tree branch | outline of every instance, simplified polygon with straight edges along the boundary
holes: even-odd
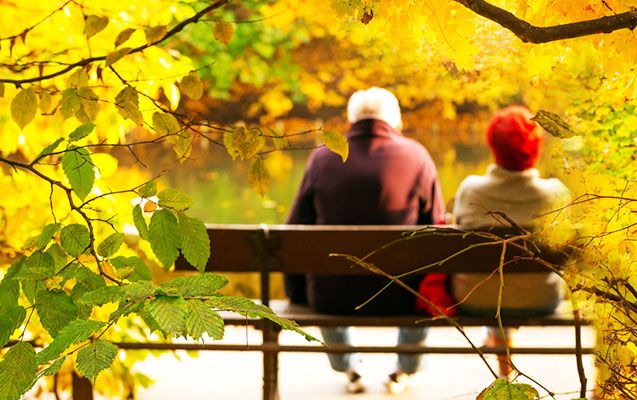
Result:
[[[228,4],[230,0],[219,0],[203,9],[191,17],[182,21],[176,25],[161,38],[154,42],[145,44],[131,50],[127,55],[140,52],[159,43],[168,38],[182,31],[187,25],[197,22],[207,14]],[[0,83],[6,83],[13,84],[17,86],[28,83],[39,82],[54,78],[65,74],[76,68],[81,67],[100,61],[104,61],[108,55],[90,57],[76,62],[65,67],[59,70],[49,74],[36,77],[21,79],[0,79]]]
[[[520,19],[510,12],[482,0],[454,0],[477,14],[495,22],[512,32],[524,42],[536,43],[542,43],[585,36],[602,33],[610,33],[617,30],[624,29],[634,30],[637,26],[637,9],[618,14],[585,21],[545,27],[537,27],[524,20]]]

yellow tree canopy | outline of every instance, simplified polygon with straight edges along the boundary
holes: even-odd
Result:
[[[113,345],[93,337],[109,338],[111,325],[128,313],[119,302],[123,299],[134,302],[147,325],[166,334],[199,337],[204,331],[219,332],[218,318],[209,313],[195,331],[171,316],[203,312],[184,290],[169,298],[150,281],[150,274],[136,247],[124,242],[123,226],[134,226],[143,240],[141,247],[156,261],[169,267],[180,253],[196,267],[203,267],[210,251],[203,223],[185,214],[193,201],[185,194],[155,185],[140,155],[146,147],[170,145],[174,153],[173,163],[189,158],[194,141],[204,140],[227,149],[232,158],[249,163],[249,182],[256,191],[266,193],[269,174],[264,160],[271,152],[289,148],[298,131],[288,131],[277,120],[297,114],[307,117],[339,114],[352,91],[372,85],[387,87],[396,93],[406,111],[435,106],[444,118],[453,118],[463,105],[472,104],[490,109],[515,102],[528,104],[548,131],[562,138],[561,173],[573,191],[572,219],[584,236],[584,261],[565,275],[574,298],[587,301],[600,320],[603,396],[618,398],[634,389],[635,335],[633,329],[636,305],[634,250],[636,113],[637,17],[636,0],[501,0],[437,0],[425,2],[385,0],[273,0],[215,1],[127,0],[107,2],[83,0],[0,1],[0,180],[5,194],[0,201],[0,262],[4,268],[0,284],[1,346],[17,340],[0,358],[0,375],[13,384],[0,383],[0,398],[18,398],[39,377],[75,367],[92,379],[108,367],[111,375],[127,376],[128,367],[115,358]],[[347,150],[343,137],[319,128],[313,131],[329,147],[346,158]],[[211,276],[196,282],[214,294],[225,282]],[[25,338],[32,337],[50,344],[37,356]],[[556,231],[551,240],[572,245],[571,239]],[[103,353],[106,358],[90,360],[90,351]],[[122,381],[114,390],[131,390]],[[77,351],[80,343],[88,344],[89,351]],[[113,302],[119,304],[116,310],[103,305]],[[28,368],[14,369],[17,360]]]

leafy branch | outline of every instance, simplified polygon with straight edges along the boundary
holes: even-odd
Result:
[[[192,16],[180,22],[158,39],[132,49],[125,54],[126,55],[142,52],[143,50],[156,45],[167,39],[172,37],[183,30],[186,26],[197,22],[209,13],[222,7],[228,4],[231,0],[219,0],[204,8]],[[13,84],[19,87],[24,84],[45,81],[68,73],[77,68],[82,67],[101,61],[105,61],[110,55],[89,57],[67,65],[67,66],[56,71],[48,74],[41,75],[37,77],[17,79],[0,78],[0,83],[6,83]]]

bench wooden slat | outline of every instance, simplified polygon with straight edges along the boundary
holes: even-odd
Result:
[[[330,257],[330,253],[340,253],[363,257],[376,251],[368,260],[390,274],[403,273],[446,258],[468,247],[489,240],[473,235],[465,235],[449,226],[438,227],[438,234],[417,234],[410,239],[401,241],[383,249],[387,245],[422,227],[404,226],[370,226],[262,225],[207,225],[213,252],[206,269],[215,272],[228,272],[255,271],[255,263],[259,262],[257,251],[259,240],[265,234],[271,241],[269,250],[274,262],[269,265],[270,271],[291,272],[295,273],[314,272],[337,274],[370,274],[367,270],[359,266],[352,267],[352,262],[340,257]],[[440,265],[429,268],[428,272],[491,272],[499,265],[501,245],[479,246]],[[514,269],[520,272],[544,272],[547,270],[531,259],[515,260],[523,253],[509,245],[507,252],[507,270]],[[542,258],[558,264],[563,263],[566,256],[560,252],[543,249]],[[181,258],[176,265],[176,269],[193,269]],[[510,230],[493,230],[501,234]]]

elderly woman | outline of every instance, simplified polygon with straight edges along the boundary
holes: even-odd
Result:
[[[429,224],[443,220],[445,210],[435,165],[425,148],[416,141],[404,137],[400,132],[402,123],[399,102],[393,94],[382,88],[371,88],[353,93],[348,104],[348,119],[351,125],[347,133],[349,156],[346,162],[326,148],[317,149],[310,155],[302,183],[288,220],[292,224],[341,224],[360,225],[381,224],[404,225]],[[308,276],[287,276],[286,289],[292,301],[301,302],[306,288],[309,305],[319,312],[344,314],[361,313],[381,315],[414,313],[415,297],[395,284],[359,312],[354,308],[376,293],[386,282],[385,278],[374,276]],[[390,376],[386,386],[390,392],[402,391],[408,378],[419,369],[420,355],[399,354],[396,370]],[[349,380],[347,387],[348,392],[360,392],[365,390],[357,370],[357,357],[352,354],[329,354],[330,365],[337,371],[346,372]],[[352,327],[321,329],[326,343],[350,343]],[[418,343],[425,339],[426,328],[400,328],[398,339],[399,343]],[[405,282],[416,289],[420,277],[407,278]]]
[[[490,211],[501,212],[521,226],[531,226],[539,224],[536,216],[567,204],[569,197],[568,189],[557,178],[543,179],[535,166],[540,157],[544,141],[543,129],[531,119],[532,113],[523,106],[509,106],[495,113],[487,128],[487,139],[496,163],[490,165],[484,175],[467,177],[460,185],[456,194],[453,212],[456,222],[464,228],[475,228],[499,225]],[[504,291],[501,306],[501,313],[508,316],[552,313],[562,298],[560,279],[555,273],[537,273],[519,274],[504,277]],[[452,291],[462,313],[485,315],[495,315],[500,283],[497,275],[485,280],[488,276],[481,274],[454,274],[452,278]],[[489,345],[504,345],[506,340],[497,329],[489,329]],[[500,357],[500,374],[506,376],[511,370],[508,359]]]

